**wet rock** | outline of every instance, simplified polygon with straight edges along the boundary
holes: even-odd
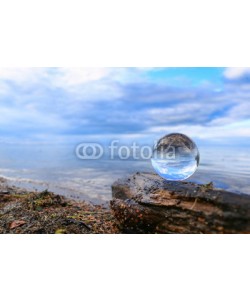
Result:
[[[189,182],[179,182],[167,181],[154,174],[148,173],[137,173],[127,178],[125,178],[114,183],[112,187],[112,200],[110,205],[114,215],[119,225],[123,232],[138,233],[250,233],[250,195],[237,194],[214,188],[212,183],[201,185]]]

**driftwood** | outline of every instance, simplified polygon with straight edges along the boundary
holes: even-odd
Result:
[[[137,173],[127,178],[115,182],[112,187],[112,194],[113,198],[110,204],[114,215],[120,227],[124,232],[131,233],[250,233],[250,195],[237,194],[218,189],[214,189],[212,183],[205,185],[201,185],[189,182],[177,182],[167,181],[154,174],[148,173]]]

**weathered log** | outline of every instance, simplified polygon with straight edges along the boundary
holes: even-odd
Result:
[[[167,181],[154,174],[148,173],[136,173],[136,174],[124,179],[116,181],[112,187],[112,200],[110,205],[114,215],[119,225],[124,232],[139,233],[250,233],[250,195],[238,194],[213,188],[213,184],[201,185],[189,182],[179,182]]]

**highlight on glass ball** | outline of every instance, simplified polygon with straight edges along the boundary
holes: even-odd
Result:
[[[161,138],[155,145],[153,149],[153,154],[151,160],[152,165],[156,172],[162,177],[167,180],[174,181],[179,181],[184,180],[188,178],[194,174],[199,164],[200,157],[198,149],[196,145],[190,138],[183,134],[179,133],[172,133]]]

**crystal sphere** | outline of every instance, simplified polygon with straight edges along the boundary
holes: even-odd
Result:
[[[177,181],[184,180],[188,178],[193,175],[197,168],[199,164],[199,160],[200,158],[198,149],[196,145],[190,138],[183,134],[177,133],[172,133],[161,138],[154,146],[151,161],[153,167],[158,174],[165,179],[173,181]]]

